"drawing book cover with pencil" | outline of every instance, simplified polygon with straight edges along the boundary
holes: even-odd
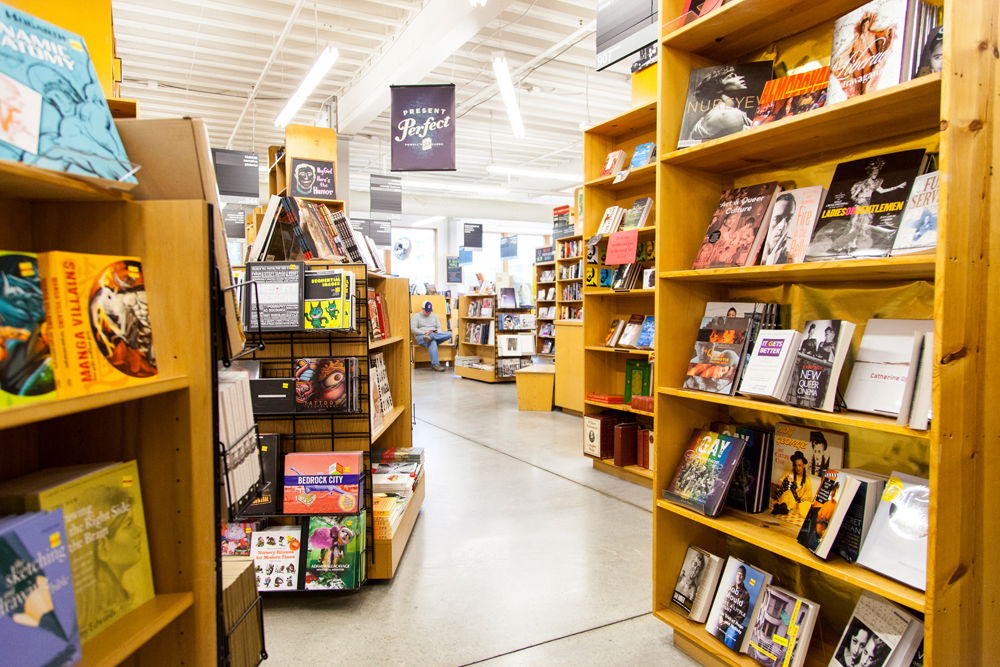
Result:
[[[299,452],[285,455],[284,475],[283,511],[287,514],[343,514],[357,512],[360,506],[361,480],[363,469],[363,452]]]

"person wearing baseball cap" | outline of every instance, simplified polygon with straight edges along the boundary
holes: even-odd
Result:
[[[440,331],[441,327],[438,317],[433,311],[433,306],[430,300],[424,302],[422,310],[411,315],[410,328],[415,341],[419,344],[427,348],[431,362],[433,371],[443,372],[445,368],[440,364],[439,359],[438,344],[451,341],[452,333]]]

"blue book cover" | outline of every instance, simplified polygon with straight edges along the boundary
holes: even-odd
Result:
[[[655,335],[655,320],[654,316],[645,316],[635,347],[642,349],[652,349]]]
[[[756,607],[764,591],[771,581],[771,575],[748,564],[730,555],[720,581],[705,627],[708,632],[720,640],[729,648],[737,652],[743,650],[746,633]]]
[[[629,168],[632,169],[644,166],[650,163],[655,158],[655,143],[644,143],[636,146],[630,163]]]
[[[11,7],[0,5],[0,95],[4,103],[3,121],[0,125],[0,158],[80,175],[136,183],[129,163],[83,39],[79,36]]]
[[[76,664],[81,658],[80,642],[66,534],[61,509],[50,512],[37,512],[0,520],[0,646],[4,647],[4,664],[53,667]]]
[[[13,406],[28,402],[55,398],[55,387],[53,362],[45,329],[45,312],[37,256],[33,253],[0,251],[0,323],[5,329],[0,351],[0,406]]]
[[[676,502],[711,517],[718,515],[746,445],[745,440],[705,430],[695,430],[670,483],[663,492],[663,497]]]

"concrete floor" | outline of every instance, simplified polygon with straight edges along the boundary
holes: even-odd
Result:
[[[595,471],[580,453],[580,418],[558,413],[518,412],[514,384],[490,385],[418,368],[413,381],[415,410],[414,445],[426,448],[427,498],[394,581],[369,584],[356,594],[291,594],[265,598],[268,665],[375,665],[379,666],[540,665],[695,664],[673,647],[670,628],[650,616],[651,492]]]

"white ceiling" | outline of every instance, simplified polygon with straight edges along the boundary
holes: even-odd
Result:
[[[341,57],[292,122],[316,123],[324,102],[335,96],[341,101],[340,119],[351,127],[351,181],[366,190],[368,174],[387,170],[389,130],[387,84],[457,83],[457,172],[426,175],[426,180],[452,180],[511,189],[511,199],[545,201],[573,183],[532,179],[511,180],[486,173],[487,164],[526,166],[549,171],[581,173],[581,128],[613,116],[630,107],[628,70],[596,72],[593,67],[596,0],[489,0],[485,8],[474,9],[464,0],[112,0],[117,51],[123,62],[122,96],[140,100],[141,117],[194,116],[206,119],[214,146],[248,150],[257,150],[266,165],[266,146],[281,144],[283,133],[272,121],[327,42],[338,48]],[[490,60],[495,51],[505,52],[517,85],[527,137],[515,140],[495,84]],[[248,107],[246,101],[287,25],[286,37]],[[397,73],[420,80],[393,80]],[[355,108],[343,108],[346,100],[356,100]],[[246,105],[246,115],[237,127],[237,120]]]

